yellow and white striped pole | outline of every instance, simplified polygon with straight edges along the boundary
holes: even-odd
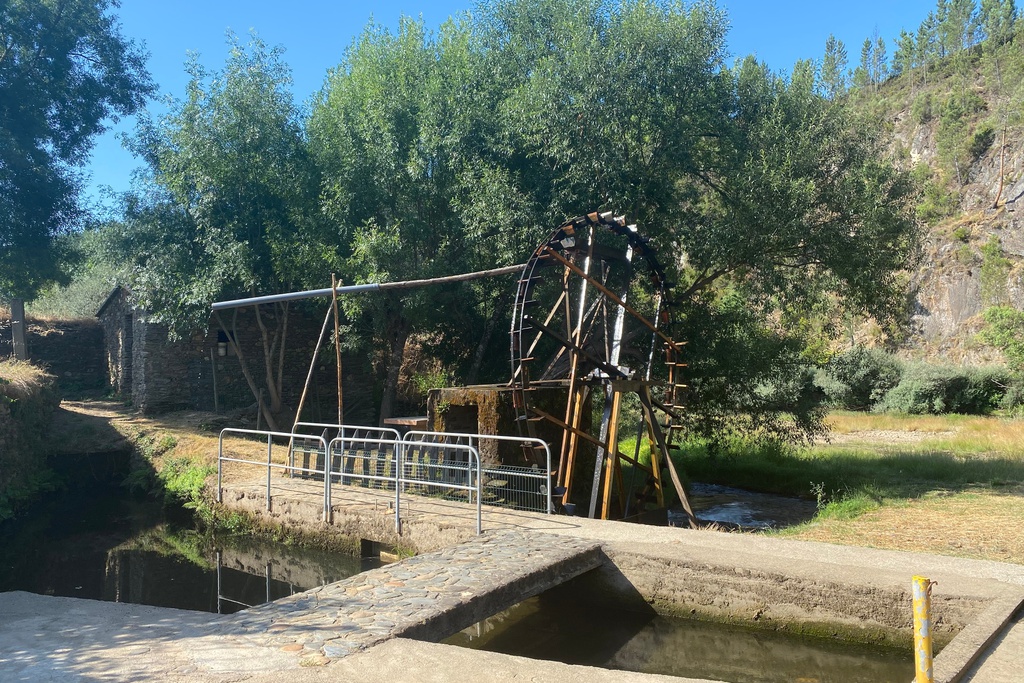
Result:
[[[933,667],[930,596],[933,583],[927,578],[914,575],[912,592],[913,600],[915,662],[915,683],[933,683]]]

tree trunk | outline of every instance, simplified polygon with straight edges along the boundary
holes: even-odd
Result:
[[[214,312],[215,317],[222,330],[228,338],[228,342],[235,352],[236,357],[238,358],[243,375],[254,397],[259,402],[260,393],[258,388],[245,360],[241,347],[237,344],[237,328],[235,323],[237,316],[237,309],[235,309],[232,322],[232,330],[228,330],[218,312]],[[269,428],[273,431],[278,431],[277,424],[264,402],[262,405],[262,413],[267,422]]]
[[[995,198],[995,200],[992,208],[995,209],[999,207],[999,203],[1004,187],[1004,168],[1005,146],[1006,123],[1004,122],[1001,133],[1001,140],[999,164],[999,183]]]
[[[466,383],[470,385],[477,383],[479,375],[486,352],[498,323],[500,320],[504,319],[504,309],[507,305],[506,296],[500,295],[495,303],[495,309],[487,321],[484,328],[483,334],[479,340],[474,353],[473,360],[466,379]]]
[[[400,369],[403,361],[405,347],[410,331],[407,321],[399,314],[389,328],[388,336],[390,345],[390,352],[387,367],[387,373],[380,406],[379,425],[383,426],[385,418],[392,417],[394,402],[397,390]]]

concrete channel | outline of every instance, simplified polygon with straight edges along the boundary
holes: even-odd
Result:
[[[462,503],[413,498],[403,503],[402,536],[397,535],[382,492],[354,488],[333,500],[333,524],[321,522],[322,496],[299,480],[282,481],[267,512],[264,484],[233,483],[225,488],[224,505],[266,518],[268,522],[326,533],[343,533],[403,547],[418,554],[390,565],[226,617],[173,610],[14,593],[0,594],[0,680],[25,681],[367,681],[687,681],[683,679],[589,668],[464,649],[435,642],[464,627],[571,578],[607,604],[820,635],[841,635],[867,641],[909,645],[911,630],[910,589],[912,575],[922,574],[938,582],[932,597],[937,640],[945,645],[935,662],[936,682],[1008,683],[1021,680],[1019,661],[1024,654],[1024,626],[1017,622],[1024,597],[1024,566],[792,541],[759,535],[696,531],[500,510],[485,511],[482,536],[475,535],[475,507]]]

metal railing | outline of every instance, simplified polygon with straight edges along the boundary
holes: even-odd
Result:
[[[217,503],[223,500],[223,463],[249,464],[266,468],[266,510],[271,511],[272,491],[272,470],[276,467],[293,476],[297,473],[306,478],[312,477],[323,480],[323,519],[329,523],[332,519],[332,489],[334,483],[360,485],[396,493],[394,505],[396,532],[401,532],[401,497],[403,492],[448,497],[466,496],[468,503],[476,502],[476,534],[482,533],[482,470],[478,449],[470,445],[401,439],[396,430],[388,428],[312,423],[298,423],[296,427],[323,429],[321,435],[234,428],[224,428],[219,435]],[[267,456],[265,461],[224,456],[224,439],[227,434],[267,437]],[[287,440],[287,464],[273,462],[274,438]],[[303,466],[297,466],[294,461],[300,453],[303,457]],[[335,431],[337,436],[328,441],[325,433]]]
[[[325,472],[324,468],[295,467],[293,456],[295,441],[307,442],[312,441],[318,444],[316,451],[327,453],[327,443],[324,437],[283,432],[234,428],[225,428],[220,431],[218,446],[218,474],[217,503],[222,502],[223,479],[223,464],[229,462],[266,466],[266,509],[271,511],[271,475],[273,467],[283,468],[290,474],[298,472],[323,476]],[[224,456],[224,438],[226,434],[234,434],[244,436],[265,436],[267,445],[267,457],[265,462]],[[288,464],[273,463],[273,438],[288,439],[289,460]],[[323,520],[330,520],[328,477],[324,477],[325,481]]]
[[[495,468],[482,468],[484,501],[488,505],[554,514],[551,478],[551,453],[548,444],[539,438],[448,432],[413,430],[404,434],[403,441],[408,443],[412,439],[424,442],[451,446],[462,443],[479,449],[482,441],[516,443],[529,448],[543,449],[545,456],[545,467],[543,471],[535,467],[501,465]]]
[[[397,532],[401,533],[401,519],[400,515],[401,493],[405,492],[435,497],[460,497],[460,491],[467,497],[469,503],[476,502],[476,532],[478,536],[482,531],[482,468],[478,450],[473,446],[462,444],[439,444],[435,442],[416,441],[405,438],[398,443],[395,516]],[[466,455],[462,460],[459,455]],[[462,462],[456,466],[454,462]]]

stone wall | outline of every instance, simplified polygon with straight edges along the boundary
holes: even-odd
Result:
[[[151,320],[142,312],[135,312],[130,336],[132,357],[131,392],[133,404],[147,414],[183,409],[230,411],[252,407],[254,418],[257,399],[245,378],[240,359],[244,360],[257,387],[265,386],[264,350],[259,325],[251,309],[222,317],[229,329],[226,334],[212,318],[209,329],[171,340],[166,326]],[[297,407],[322,321],[293,310],[289,317],[282,380],[282,397],[284,405],[293,410]],[[342,363],[346,423],[374,425],[376,404],[373,392],[373,375],[367,358],[345,353]],[[306,421],[336,421],[336,378],[333,352],[321,350],[303,416]],[[229,334],[235,336],[240,355],[228,341]],[[264,323],[272,330],[274,321],[264,316]],[[108,355],[112,345],[108,331]]]
[[[102,392],[106,386],[106,365],[103,350],[103,330],[94,319],[64,321],[28,320],[27,339],[28,354],[31,362],[43,368],[56,377],[58,390],[63,397],[75,397]],[[0,359],[13,355],[13,347],[11,325],[9,318],[0,319]]]
[[[103,330],[105,356],[107,371],[107,384],[116,394],[126,396],[130,394],[132,389],[132,366],[133,324],[134,310],[126,290],[118,286],[111,294],[100,309],[97,315]]]

